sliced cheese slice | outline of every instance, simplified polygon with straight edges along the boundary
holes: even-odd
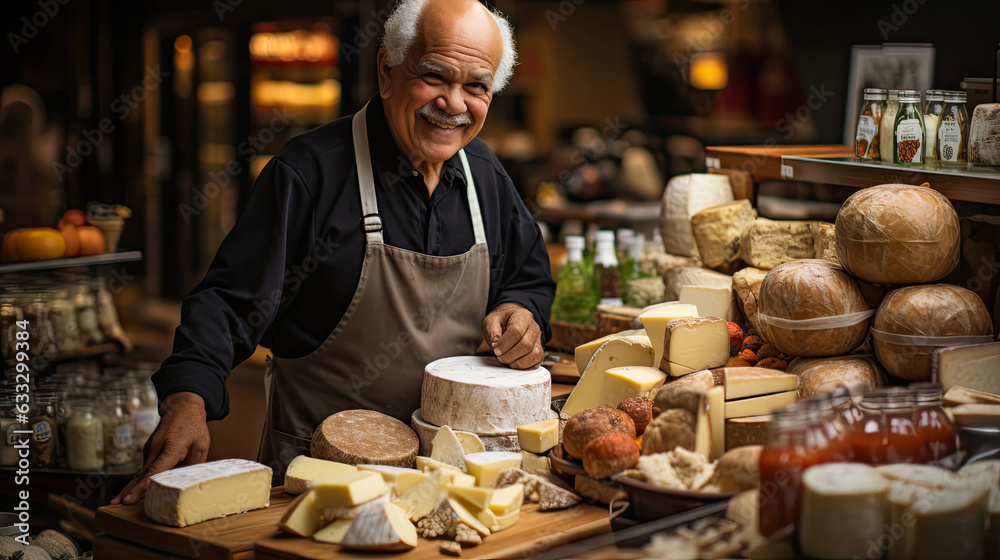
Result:
[[[519,511],[523,503],[524,495],[524,484],[517,483],[494,491],[488,508],[495,514],[499,516],[504,516]]]
[[[353,523],[356,519],[337,519],[321,529],[312,535],[313,539],[319,542],[334,544],[340,544]]]
[[[455,433],[460,443],[465,454],[477,453],[485,451],[485,446],[477,434],[469,432],[456,431]]]
[[[531,474],[545,475],[551,473],[551,463],[548,456],[533,453],[526,451],[522,451],[522,463],[521,468]]]
[[[417,456],[416,459],[416,469],[425,472],[430,472],[436,470],[443,470],[451,474],[460,474],[464,472],[456,466],[447,464],[429,457]]]
[[[442,470],[437,470],[430,473],[428,478],[419,482],[411,487],[393,502],[404,510],[412,521],[416,521],[430,514],[447,494],[445,488],[449,481],[448,474]]]
[[[431,459],[457,468],[463,471],[465,470],[464,458],[465,453],[461,443],[453,430],[448,426],[442,426],[438,431],[432,441]]]
[[[705,396],[708,408],[708,412],[711,434],[711,439],[710,452],[707,456],[710,461],[714,461],[721,457],[726,451],[725,440],[725,389],[720,386],[716,386],[705,392]],[[696,442],[698,435],[696,432]]]
[[[521,454],[510,452],[484,452],[465,456],[468,474],[475,476],[477,486],[490,487],[501,471],[507,468],[515,468],[521,465]]]
[[[936,349],[932,357],[932,377],[938,381],[946,392],[956,385],[993,394],[1000,394],[1000,341],[980,345],[951,347]]]
[[[419,471],[412,473],[402,473],[396,476],[395,481],[395,492],[398,497],[402,495],[416,484],[428,478],[429,474],[421,471]]]
[[[649,391],[663,383],[667,377],[666,373],[655,367],[633,366],[612,368],[607,370],[604,381],[604,402],[607,406],[616,407],[625,399],[645,396]]]
[[[973,427],[1000,427],[1000,404],[965,404],[954,407],[951,412],[955,423],[962,426]]]
[[[279,530],[305,537],[310,537],[324,526],[321,514],[321,510],[315,503],[315,494],[307,491],[294,499],[279,522]]]
[[[489,528],[493,532],[497,532],[502,531],[511,527],[519,521],[520,511],[515,511],[509,514],[501,516],[497,516],[494,524]]]
[[[483,537],[490,535],[490,529],[483,524],[470,510],[461,504],[458,500],[448,497],[447,502],[454,512],[458,522],[464,523],[476,531]]]
[[[486,488],[477,486],[459,486],[449,485],[445,487],[450,497],[457,497],[480,509],[489,509],[493,496],[494,490],[490,488]]]
[[[570,417],[583,410],[597,407],[604,403],[604,382],[607,370],[617,367],[628,366],[653,366],[654,347],[646,336],[630,336],[626,337],[613,338],[605,342],[594,355],[580,380],[567,400],[561,411]]]
[[[716,317],[728,321],[733,321],[734,311],[732,288],[728,287],[714,287],[683,285],[680,289],[679,299],[680,303],[695,305],[701,317]]]
[[[723,380],[726,400],[731,400],[797,390],[798,386],[798,377],[775,369],[755,367],[724,367],[713,371]]]
[[[603,343],[613,338],[618,338],[626,336],[642,335],[646,334],[645,329],[633,329],[607,335],[581,345],[575,348],[574,354],[576,366],[580,375],[582,376],[587,366],[594,355]]]
[[[371,512],[367,512],[355,519],[343,536],[339,544],[346,548],[364,550],[408,550],[417,546],[418,540],[416,528],[401,508],[393,503],[385,503],[380,509]]]
[[[802,498],[801,521],[798,525],[799,544],[805,556],[818,559],[868,558],[868,546],[879,541],[888,518],[888,495],[889,483],[873,468],[862,464],[830,463],[807,468],[802,477]]]
[[[770,414],[776,410],[795,403],[797,399],[795,390],[785,392],[731,401],[727,401],[725,405],[725,418],[727,419],[766,415]]]
[[[658,367],[662,359],[663,347],[663,342],[667,324],[670,320],[698,316],[698,310],[696,306],[689,304],[683,304],[679,302],[666,302],[661,304],[654,305],[644,309],[639,318],[652,345],[654,352],[652,367]],[[633,364],[637,366],[646,364]]]
[[[663,342],[663,352],[659,368],[675,378],[705,369],[723,367],[729,359],[730,347],[730,338],[728,325],[725,320],[713,317],[694,317],[671,320],[666,324]]]
[[[318,480],[312,483],[311,488],[315,495],[317,505],[322,508],[331,508],[356,506],[377,498],[387,493],[389,489],[381,475],[374,471],[356,471]]]
[[[340,474],[358,472],[356,466],[301,455],[294,458],[285,471],[284,490],[290,494],[300,494],[306,491],[311,483],[319,479],[332,477]]]
[[[518,441],[520,448],[524,451],[541,454],[547,452],[558,444],[559,440],[559,420],[558,418],[525,425],[517,427]]]
[[[418,474],[422,474],[420,470],[403,467],[397,467],[385,465],[380,465],[362,464],[356,466],[359,471],[367,471],[379,473],[387,484],[396,485],[400,477],[407,474],[411,475]]]

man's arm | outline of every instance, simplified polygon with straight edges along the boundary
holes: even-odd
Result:
[[[285,164],[274,159],[261,173],[236,224],[221,246],[206,276],[183,303],[181,325],[175,330],[174,352],[153,377],[161,403],[161,420],[144,447],[143,466],[129,484],[111,503],[133,504],[144,495],[149,476],[183,465],[196,464],[206,461],[210,444],[207,421],[222,418],[228,413],[228,397],[224,383],[232,368],[248,358],[275,317],[294,297],[295,293],[285,285],[285,271],[311,253],[315,240],[312,201],[297,174]]]
[[[511,216],[508,222],[501,225],[505,258],[500,290],[489,314],[483,324],[485,340],[494,350],[499,360],[517,369],[527,369],[539,366],[544,355],[544,344],[551,336],[549,321],[550,311],[555,292],[555,283],[551,276],[548,254],[539,228],[508,177],[504,175],[501,182],[502,196],[510,197]]]

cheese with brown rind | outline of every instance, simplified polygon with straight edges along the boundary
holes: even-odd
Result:
[[[799,380],[797,392],[800,400],[808,399],[818,393],[831,393],[841,387],[850,388],[859,384],[866,384],[870,390],[882,387],[886,382],[874,355],[849,355],[826,358],[797,358],[790,362],[786,372],[797,376]],[[867,391],[859,388],[851,394],[862,394]]]
[[[913,284],[934,282],[941,279],[957,266],[959,260],[960,238],[960,226],[958,217],[951,203],[945,196],[928,187],[897,184],[886,184],[863,189],[850,196],[839,210],[836,221],[836,240],[838,260],[851,274],[863,280],[879,284]]]
[[[693,317],[672,320],[667,323],[663,344],[663,353],[659,368],[671,376],[677,377],[705,369],[724,366],[729,357],[730,341],[728,325],[725,320],[713,317]]]
[[[815,258],[839,264],[836,251],[836,242],[835,225],[824,222],[810,222],[810,228],[813,235],[815,254]]]
[[[772,269],[783,263],[804,259],[814,259],[815,252],[813,235],[808,221],[775,221],[763,218],[757,218],[741,239],[740,257],[755,268]]]
[[[731,284],[735,294],[750,325],[757,334],[761,333],[757,318],[758,301],[761,284],[769,271],[751,267],[747,267],[733,274]]]
[[[785,392],[753,397],[731,401],[727,401],[725,405],[725,415],[726,419],[765,415],[770,414],[777,410],[796,402],[797,400],[795,390]]]
[[[680,407],[693,411],[696,403],[689,406],[682,406],[678,404],[686,399],[686,395],[692,393],[702,393],[714,387],[717,383],[715,375],[710,370],[703,370],[675,378],[668,378],[669,381],[658,387],[651,390],[649,398],[654,401],[654,407],[663,410]]]
[[[833,356],[847,353],[858,347],[867,337],[871,317],[864,314],[869,308],[856,281],[838,265],[821,260],[811,259],[784,263],[769,272],[762,283],[758,303],[758,319],[763,338],[780,351],[795,356]],[[819,323],[828,323],[828,328]]]
[[[773,418],[771,415],[764,415],[741,418],[734,418],[725,420],[725,446],[726,450],[749,445],[765,445]]]
[[[413,468],[420,444],[416,434],[403,423],[385,414],[368,410],[348,410],[339,412],[328,417],[317,427],[313,435],[310,450],[313,457],[351,465],[364,464],[384,465]]]
[[[693,233],[701,259],[706,267],[715,267],[734,261],[740,257],[740,239],[756,218],[757,213],[749,200],[743,199],[702,210],[691,216],[690,220]]]
[[[934,284],[900,288],[889,293],[880,305],[873,324],[872,331],[875,352],[881,365],[892,375],[909,381],[924,380],[931,378],[933,352],[938,348],[960,344],[964,337],[977,336],[992,337],[992,320],[982,300],[974,293],[961,287],[948,284]],[[955,343],[947,343],[947,337],[954,337]]]
[[[731,400],[780,392],[797,390],[798,384],[798,377],[778,370],[758,367],[724,367],[712,371],[715,375],[721,377],[725,388],[725,400]]]

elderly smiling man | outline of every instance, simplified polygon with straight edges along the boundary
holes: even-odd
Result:
[[[308,451],[312,431],[325,417],[340,410],[359,408],[377,410],[407,422],[419,403],[424,364],[444,356],[472,354],[484,337],[501,362],[522,370],[539,366],[554,287],[541,234],[497,158],[477,139],[493,97],[509,82],[516,59],[511,27],[503,17],[473,0],[402,0],[388,19],[378,58],[378,92],[360,112],[293,138],[263,170],[236,225],[223,243],[206,277],[185,300],[172,355],[153,377],[161,400],[162,421],[146,446],[144,467],[114,502],[134,503],[144,492],[148,476],[180,465],[204,462],[210,444],[206,421],[223,417],[229,412],[225,381],[231,369],[251,355],[258,343],[272,350],[267,375],[268,414],[258,459],[281,473],[292,458]]]

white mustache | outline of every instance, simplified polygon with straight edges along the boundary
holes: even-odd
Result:
[[[470,111],[457,115],[451,115],[434,106],[432,101],[414,111],[419,115],[429,118],[429,119],[443,123],[449,126],[459,126],[472,124],[473,120]]]

